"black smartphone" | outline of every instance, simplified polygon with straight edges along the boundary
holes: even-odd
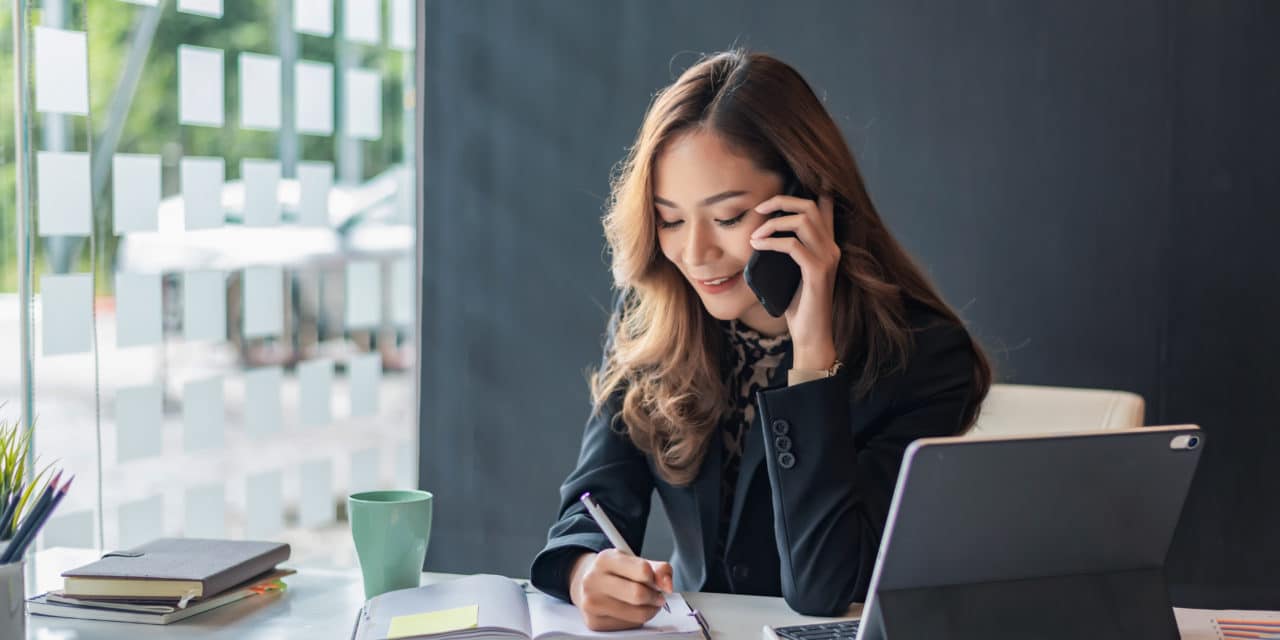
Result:
[[[768,250],[753,252],[744,271],[744,279],[767,312],[774,317],[782,316],[797,292],[801,281],[801,270],[797,263],[785,253]],[[811,199],[811,196],[800,187],[798,182],[793,179],[784,192],[785,195]],[[795,237],[794,232],[776,232],[770,237]],[[795,213],[780,210],[770,215],[770,219],[783,215],[795,215]]]

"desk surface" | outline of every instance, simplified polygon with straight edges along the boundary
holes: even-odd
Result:
[[[118,638],[165,638],[246,640],[292,638],[348,638],[358,610],[364,599],[358,571],[299,568],[299,573],[287,578],[288,590],[282,595],[255,597],[221,607],[166,626],[159,626],[69,619],[28,615],[28,640],[94,640]],[[778,626],[828,620],[801,616],[791,611],[781,598],[705,593],[687,593],[686,599],[705,614],[715,639],[760,639],[763,625]],[[37,554],[27,575],[29,595],[61,587],[60,572],[98,557],[93,550],[52,549]],[[1183,640],[1218,640],[1210,620],[1216,617],[1238,617],[1246,612],[1174,609]],[[423,585],[459,577],[451,574],[424,573]],[[1250,616],[1280,619],[1280,612],[1248,612]],[[854,606],[848,615],[857,616],[861,607]]]
[[[289,589],[283,594],[249,598],[164,626],[82,620],[29,615],[27,637],[31,640],[94,640],[114,638],[163,638],[244,640],[294,638],[332,638],[344,640],[349,637],[358,611],[364,600],[359,572],[352,570],[332,570],[298,567],[299,572],[285,579]],[[760,638],[763,624],[784,625],[828,619],[804,617],[792,612],[780,598],[701,593],[690,593],[685,595],[690,604],[704,613],[716,639]],[[99,555],[91,550],[51,549],[37,554],[28,573],[28,593],[33,594],[61,587],[60,572],[91,561]],[[452,574],[424,573],[422,584],[428,584],[460,577]],[[859,608],[854,607],[849,615],[857,615]]]

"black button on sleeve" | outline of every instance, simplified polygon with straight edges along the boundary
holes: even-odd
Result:
[[[784,435],[782,436],[777,436],[774,441],[775,447],[779,452],[787,452],[791,450],[792,443],[790,438]]]
[[[787,452],[781,452],[777,458],[778,464],[784,469],[790,469],[795,465],[796,459],[793,453]]]
[[[788,422],[784,419],[777,419],[772,422],[771,427],[775,436],[784,436],[788,434],[790,426]]]

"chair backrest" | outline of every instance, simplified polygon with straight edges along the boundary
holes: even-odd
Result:
[[[1142,397],[1130,392],[1107,390],[1023,385],[997,384],[991,386],[974,427],[969,431],[969,436],[995,436],[1123,429],[1143,426],[1145,405]]]

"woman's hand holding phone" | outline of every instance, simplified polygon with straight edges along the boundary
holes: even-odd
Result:
[[[665,602],[664,594],[674,591],[672,567],[668,562],[652,561],[622,553],[616,549],[609,549],[596,553],[584,553],[574,564],[571,575],[569,589],[571,599],[581,612],[588,628],[597,631],[609,631],[639,627],[656,615]]]
[[[828,369],[836,360],[833,332],[832,307],[836,274],[841,258],[841,251],[834,238],[834,206],[831,196],[824,194],[815,201],[787,195],[778,195],[763,202],[754,209],[758,213],[767,217],[777,211],[786,211],[796,214],[770,218],[752,233],[751,246],[757,250],[770,250],[788,254],[801,269],[800,289],[785,312],[794,351],[793,367],[799,369]],[[770,237],[775,233],[784,231],[795,232],[795,237]]]

